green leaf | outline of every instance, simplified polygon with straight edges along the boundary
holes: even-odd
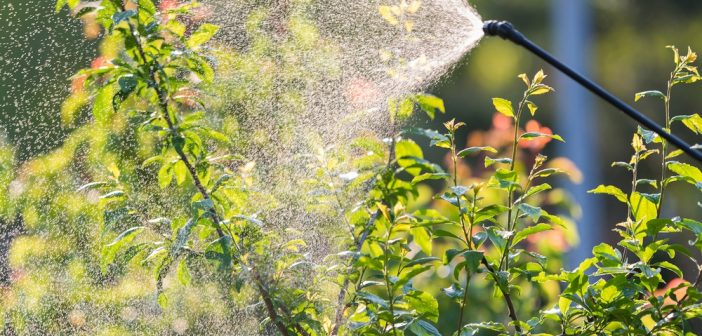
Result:
[[[641,136],[646,144],[649,144],[653,142],[656,142],[658,138],[658,134],[652,131],[648,130],[645,129],[640,126],[638,126],[637,130],[637,134],[641,135]]]
[[[186,179],[188,174],[188,170],[186,165],[185,165],[184,161],[180,160],[173,165],[173,173],[174,173],[177,185],[181,185]],[[167,182],[170,183],[170,181]]]
[[[387,300],[384,299],[374,294],[369,293],[364,291],[360,291],[355,294],[362,299],[363,299],[368,302],[373,303],[381,307],[385,308],[389,307]]]
[[[670,119],[671,124],[676,121],[681,121],[689,129],[696,134],[702,133],[702,117],[696,113],[692,115],[684,115],[676,116]]]
[[[432,262],[438,261],[442,260],[436,257],[424,257],[422,258],[415,259],[406,264],[405,267],[410,267],[415,265],[419,265]]]
[[[532,117],[536,115],[535,114],[538,109],[537,105],[536,105],[532,102],[527,100],[526,103],[527,106],[529,110]]]
[[[197,75],[199,79],[206,83],[212,83],[215,77],[215,73],[211,66],[206,59],[197,56],[193,56],[188,59],[188,67],[193,73]]]
[[[421,148],[413,141],[408,139],[404,139],[397,142],[395,146],[395,153],[398,160],[397,160],[400,167],[407,167],[412,165],[417,161],[414,159],[423,159],[423,154]],[[421,172],[421,168],[408,168],[407,172],[415,176]]]
[[[444,230],[439,230],[433,230],[432,233],[434,237],[446,237],[456,239],[460,241],[465,241],[465,239],[451,232]]]
[[[428,231],[425,227],[418,226],[414,227],[410,230],[414,241],[427,255],[432,255],[432,243],[431,236]]]
[[[656,266],[668,269],[669,270],[676,274],[679,278],[683,278],[683,273],[678,266],[675,265],[670,262],[667,261],[663,261],[658,263],[657,262]]]
[[[452,262],[455,257],[466,251],[467,250],[447,249],[445,252],[443,261],[445,265],[447,265]]]
[[[137,2],[140,9],[144,11],[150,15],[154,15],[156,13],[157,9],[152,0],[138,0]],[[174,20],[168,20],[170,21],[168,22],[172,21]]]
[[[400,119],[405,120],[411,117],[414,111],[414,101],[410,98],[403,98],[405,99],[397,100],[393,99],[389,106],[391,112]],[[398,104],[399,101],[399,106]]]
[[[627,203],[627,196],[623,191],[618,188],[614,186],[610,186],[600,185],[594,189],[588,191],[588,193],[603,194],[607,194],[613,196],[623,203]]]
[[[512,160],[509,158],[498,158],[494,159],[486,156],[484,161],[484,165],[486,168],[491,166],[496,163],[507,164],[511,164]]]
[[[633,213],[636,221],[643,220],[651,220],[657,218],[657,207],[655,203],[646,197],[642,194],[638,192],[631,193],[630,201]]]
[[[107,265],[111,264],[114,260],[117,253],[123,246],[131,242],[139,233],[146,228],[142,226],[130,228],[124,231],[119,235],[109,244],[105,246],[102,250],[102,259],[103,271],[105,271]]]
[[[405,296],[406,300],[412,308],[416,310],[422,317],[437,323],[439,314],[438,303],[435,297],[428,293],[421,291],[413,290]]]
[[[486,220],[490,220],[503,213],[508,211],[509,208],[505,206],[497,204],[493,204],[480,209],[475,213],[474,222],[476,223],[480,223]]]
[[[125,195],[124,191],[118,190],[116,190],[100,196],[100,199],[106,199],[117,198],[125,196]]]
[[[423,94],[415,96],[415,100],[423,111],[433,120],[435,116],[435,111],[438,110],[442,113],[445,113],[445,109],[444,102],[441,98],[431,95],[427,94]]]
[[[672,226],[675,224],[672,220],[668,219],[653,219],[646,221],[645,228],[646,234],[650,236],[653,236],[659,233],[668,225]]]
[[[481,331],[489,331],[494,332],[491,334],[507,335],[507,330],[503,324],[495,322],[484,322],[482,323],[471,323],[467,324],[461,329],[460,336],[467,336],[482,335]]]
[[[412,184],[414,184],[427,180],[439,180],[448,178],[450,175],[446,173],[424,173],[413,178],[412,180]]]
[[[168,300],[166,295],[164,294],[166,293],[160,292],[162,293],[158,293],[157,300],[158,305],[162,308],[167,308],[168,306]]]
[[[491,242],[501,250],[503,250],[507,243],[507,239],[513,235],[513,231],[502,231],[495,227],[490,227],[486,229],[489,238]]]
[[[201,210],[205,212],[208,212],[214,210],[214,204],[212,200],[210,199],[201,199],[203,200],[199,200],[192,203],[192,206],[194,210]],[[244,217],[242,216],[237,216],[240,217]]]
[[[472,273],[477,273],[480,265],[484,256],[483,251],[472,250],[468,250],[462,254],[466,264],[466,270]]]
[[[191,281],[191,276],[186,262],[187,258],[182,258],[177,267],[176,272],[177,277],[180,283],[186,286],[190,285]]]
[[[55,5],[55,12],[57,13],[67,4],[67,0],[57,0],[57,1]]]
[[[95,120],[101,123],[106,122],[114,111],[113,100],[114,95],[115,97],[116,90],[113,85],[105,85],[99,89],[95,98],[92,112]]]
[[[412,268],[404,268],[400,275],[398,280],[393,286],[396,288],[400,288],[409,282],[413,279],[418,275],[432,269],[432,265],[424,265],[420,266],[416,266]]]
[[[421,320],[416,320],[408,326],[408,330],[412,331],[416,336],[442,336],[438,329],[428,322]]]
[[[89,189],[93,189],[102,186],[108,185],[110,183],[106,182],[90,182],[92,183],[88,183],[80,187],[76,190],[76,192],[80,192]]]
[[[564,170],[556,168],[546,168],[541,170],[534,173],[533,177],[535,178],[542,177],[546,177],[550,176],[554,174],[559,174],[566,173]]]
[[[531,196],[543,191],[546,191],[552,189],[551,185],[547,184],[548,183],[544,183],[530,188],[515,202],[517,203],[521,202]]]
[[[112,18],[112,21],[113,19],[115,25],[127,20],[137,14],[137,12],[133,10],[127,10],[125,11],[120,11],[114,14]]]
[[[486,146],[482,147],[471,147],[464,149],[457,153],[457,156],[461,158],[480,152],[486,152],[497,153],[497,150],[494,148],[489,146]]]
[[[167,29],[177,36],[182,38],[184,35],[186,31],[186,26],[182,23],[174,19],[170,19],[165,25],[166,29]]]
[[[666,97],[662,92],[655,90],[649,90],[651,91],[646,91],[640,92],[635,94],[635,101],[637,101],[645,97],[655,97],[663,99],[665,102]]]
[[[524,203],[520,203],[518,206],[519,210],[520,210],[528,216],[535,222],[538,221],[541,216],[541,212],[542,212],[541,208],[537,207]]]
[[[499,98],[493,98],[493,104],[496,110],[500,113],[506,116],[513,118],[515,118],[514,111],[511,101],[505,99]]]
[[[673,172],[684,177],[693,180],[688,182],[694,185],[699,182],[702,182],[702,172],[698,168],[688,164],[674,161],[668,163],[668,169]]]
[[[186,246],[193,228],[197,224],[198,220],[197,218],[191,218],[180,228],[179,228],[171,250],[171,256],[175,256],[179,253],[182,248]]]
[[[464,290],[458,284],[454,283],[449,287],[445,288],[442,288],[442,292],[450,298],[456,300],[461,300],[464,294]]]
[[[512,246],[516,245],[522,240],[526,238],[530,235],[541,232],[551,230],[553,226],[543,223],[541,223],[536,225],[528,227],[522,230],[517,232],[514,236]]]
[[[167,187],[171,182],[173,178],[173,164],[169,162],[166,162],[159,170],[158,175],[158,179],[159,185],[162,189]]]
[[[208,42],[218,31],[219,27],[215,25],[206,23],[202,25],[190,36],[186,42],[186,46],[191,49],[194,49]]]
[[[519,138],[520,139],[531,140],[536,138],[545,137],[551,138],[562,142],[565,142],[563,138],[560,136],[556,134],[549,134],[537,132],[527,132],[522,134]]]
[[[606,267],[617,267],[622,264],[621,259],[621,254],[611,246],[605,243],[601,243],[593,248],[592,252],[595,257]]]

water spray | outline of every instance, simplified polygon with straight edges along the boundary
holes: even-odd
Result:
[[[621,111],[645,127],[654,132],[702,164],[702,152],[694,149],[682,139],[666,131],[659,125],[649,118],[609,92],[593,81],[587,78],[568,66],[561,62],[542,48],[537,45],[528,39],[510,23],[506,21],[501,21],[489,20],[484,23],[483,30],[486,36],[498,36],[502,38],[513,42],[527,49],[537,56],[544,60],[593,93]]]

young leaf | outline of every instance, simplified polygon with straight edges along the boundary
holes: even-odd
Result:
[[[514,111],[511,101],[505,100],[507,99],[497,98],[493,98],[493,104],[496,110],[500,113],[506,116],[513,118],[515,118]]]
[[[469,155],[480,152],[486,152],[497,153],[497,150],[494,148],[489,146],[485,146],[483,147],[472,147],[466,148],[457,153],[458,157],[462,158]]]
[[[113,262],[118,251],[125,245],[131,242],[139,233],[146,228],[142,226],[130,228],[124,231],[119,235],[109,244],[104,246],[102,253],[102,262],[103,266],[108,265]]]
[[[408,326],[408,330],[415,334],[413,335],[422,336],[441,336],[441,334],[436,327],[427,322],[423,320],[416,320]]]
[[[676,121],[680,121],[689,129],[696,134],[702,134],[702,117],[698,114],[694,114],[692,115],[682,115],[671,118],[671,123]]]
[[[640,193],[635,192],[631,194],[630,200],[632,211],[636,221],[643,220],[645,221],[655,219],[657,216],[657,207],[655,203]]]
[[[187,168],[185,164],[182,160],[178,160],[173,166],[173,172],[175,176],[177,185],[181,185],[186,179],[188,172]]]
[[[513,239],[512,246],[516,246],[520,241],[526,238],[530,235],[552,229],[551,225],[542,223],[536,225],[528,227],[516,233]]]
[[[693,180],[690,182],[694,185],[695,184],[702,181],[702,171],[696,167],[685,163],[677,162],[669,162],[668,165],[668,169],[673,172],[684,177]]]
[[[113,101],[116,91],[114,85],[106,85],[99,89],[94,101],[93,110],[93,115],[96,121],[101,122],[106,122],[111,114],[114,112]]]
[[[565,142],[563,138],[560,136],[556,134],[551,134],[536,132],[527,132],[522,134],[519,138],[522,139],[530,140],[536,138],[544,137],[548,137],[562,142]]]
[[[530,205],[525,203],[522,203],[518,205],[518,207],[522,212],[531,218],[534,222],[538,221],[541,216],[541,208]]]
[[[202,25],[190,36],[186,42],[186,46],[191,49],[194,49],[208,42],[218,31],[219,27],[215,25],[206,23]]]
[[[411,233],[413,237],[413,241],[422,249],[422,251],[428,255],[432,255],[432,241],[430,235],[425,227],[418,226],[411,229]]]
[[[414,184],[427,180],[436,180],[445,179],[449,177],[450,175],[446,173],[424,173],[413,178],[412,180],[412,184]]]
[[[169,162],[163,165],[160,169],[158,173],[158,179],[159,185],[162,189],[167,187],[171,182],[173,178],[173,165]]]
[[[176,274],[179,281],[182,285],[186,286],[190,285],[191,281],[191,276],[186,262],[187,260],[186,258],[182,258],[182,259],[179,263],[176,270]]]
[[[441,113],[445,113],[445,109],[444,102],[441,98],[431,95],[427,94],[415,95],[415,99],[422,110],[427,113],[428,116],[433,120],[435,116],[435,110],[439,110]]]
[[[602,194],[606,194],[611,195],[618,199],[620,201],[624,203],[627,203],[627,197],[625,193],[621,190],[614,186],[610,186],[600,185],[594,189],[588,191],[588,193]]]
[[[537,105],[536,105],[532,102],[527,100],[526,103],[527,106],[529,110],[532,117],[536,115],[535,114],[538,109]]]
[[[660,98],[664,100],[666,99],[666,96],[661,92],[656,90],[652,90],[650,91],[646,91],[640,92],[635,94],[635,101],[637,101],[645,97],[655,97]]]
[[[463,253],[463,257],[465,261],[466,265],[466,270],[472,273],[477,273],[482,260],[484,256],[483,251],[472,250],[468,250]]]

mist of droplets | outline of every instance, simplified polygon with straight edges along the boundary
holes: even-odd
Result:
[[[234,55],[233,59],[216,58],[218,91],[209,96],[227,116],[235,116],[240,127],[228,135],[243,139],[242,155],[259,171],[255,188],[262,194],[274,194],[275,205],[265,204],[266,198],[261,199],[265,213],[253,213],[273,229],[293,226],[305,232],[312,256],[318,260],[334,252],[327,235],[314,229],[328,219],[309,212],[308,194],[300,194],[302,181],[318,178],[314,175],[318,148],[330,149],[347,143],[357,136],[368,135],[385,139],[397,126],[391,126],[388,110],[388,99],[403,97],[422,90],[441,78],[474,47],[482,36],[480,16],[463,0],[217,0],[203,0],[208,11],[206,19],[222,27],[215,41],[219,53]],[[53,14],[53,1],[13,1],[0,5],[0,67],[0,107],[3,111],[1,132],[5,132],[22,160],[58,145],[66,131],[58,116],[62,100],[69,94],[69,76],[79,68],[88,66],[97,53],[94,42],[75,47],[76,40],[81,38],[81,23]],[[240,321],[211,333],[250,335],[258,324],[246,308],[241,311]],[[72,326],[85,324],[86,314],[78,304],[67,316]],[[189,327],[186,320],[174,318],[170,328],[177,334],[186,334]],[[143,312],[128,307],[118,313],[123,320],[130,321]],[[355,171],[340,171],[335,177],[349,181],[359,176]],[[21,21],[29,19],[45,23],[33,29]]]
[[[421,91],[444,75],[474,47],[482,36],[481,18],[464,0],[383,0],[361,1],[335,0],[309,1],[241,1],[207,0],[211,20],[220,26],[217,42],[238,57],[237,70],[256,64],[255,80],[246,80],[239,70],[228,71],[226,64],[221,64],[218,82],[232,83],[232,93],[224,92],[225,100],[237,101],[227,113],[236,114],[244,110],[253,110],[244,119],[242,127],[249,136],[262,137],[267,145],[255,145],[246,150],[245,156],[256,162],[264,182],[261,187],[273,189],[282,205],[265,219],[267,223],[305,227],[316,226],[316,218],[301,208],[298,181],[314,178],[309,154],[316,154],[312,142],[318,148],[330,148],[347,143],[357,136],[368,135],[385,138],[399,127],[390,123],[387,101]],[[315,249],[323,255],[327,251],[323,237]],[[277,128],[282,123],[287,127]]]

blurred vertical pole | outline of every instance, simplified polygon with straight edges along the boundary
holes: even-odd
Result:
[[[596,149],[598,140],[597,133],[598,125],[596,111],[593,107],[592,96],[580,86],[560,73],[555,72],[556,91],[557,131],[567,140],[560,155],[572,159],[583,173],[585,182],[580,184],[568,184],[567,189],[582,209],[582,217],[577,221],[580,244],[568,255],[567,268],[576,267],[579,262],[590,256],[592,247],[602,241],[604,227],[601,223],[601,206],[598,200],[587,192],[593,181],[599,181],[600,156]],[[553,45],[556,57],[585,75],[589,74],[591,42],[591,16],[589,0],[552,0]]]

